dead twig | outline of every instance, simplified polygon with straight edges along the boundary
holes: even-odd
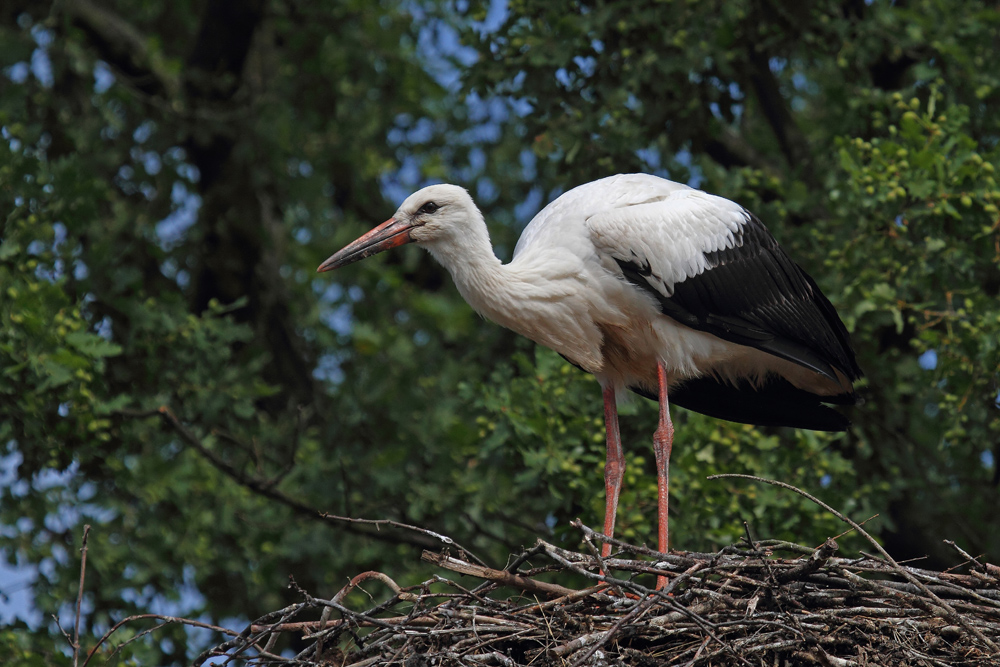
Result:
[[[467,575],[481,578],[520,589],[528,592],[537,593],[553,596],[568,596],[578,593],[578,591],[561,586],[512,574],[504,570],[498,570],[469,563],[453,557],[428,551],[424,551],[421,555],[421,559],[452,571]]]
[[[101,646],[120,628],[130,623],[142,620],[153,619],[160,620],[167,624],[176,623],[211,630],[232,636],[240,636],[238,632],[218,626],[190,619],[156,614],[139,614],[127,617],[119,621],[103,635],[89,652],[82,666],[86,667]]]
[[[838,544],[831,538],[813,552],[805,563],[801,565],[785,571],[776,574],[775,578],[778,583],[782,584],[799,579],[816,572],[836,553],[839,548]]]
[[[82,602],[84,591],[88,545],[87,545],[89,533],[91,528],[90,524],[84,524],[81,548],[81,562],[78,592],[76,607],[74,633],[72,642],[73,656],[73,663],[74,667],[78,666],[80,646],[79,638]]]
[[[486,566],[485,562],[476,556],[471,550],[467,549],[448,536],[430,530],[388,519],[363,519],[340,516],[327,513],[320,513],[321,517],[328,520],[353,524],[361,524],[378,526],[390,526],[419,533],[425,535],[446,545],[453,546],[482,566]]]

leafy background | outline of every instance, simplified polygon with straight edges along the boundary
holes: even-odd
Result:
[[[420,534],[320,519],[318,514],[393,519],[450,535],[496,566],[539,536],[577,546],[571,518],[598,525],[603,510],[603,428],[597,383],[551,354],[475,316],[427,254],[409,247],[321,277],[313,269],[331,252],[390,215],[404,195],[426,183],[445,180],[468,186],[488,217],[498,255],[508,259],[519,230],[544,203],[571,186],[616,172],[651,171],[737,200],[755,211],[830,297],[850,329],[866,377],[851,431],[843,436],[733,425],[677,410],[671,508],[675,549],[712,549],[739,539],[746,519],[757,535],[817,544],[843,528],[812,505],[778,489],[704,479],[717,471],[759,474],[801,486],[869,525],[897,558],[924,557],[930,566],[953,563],[942,538],[996,558],[1000,428],[1000,190],[997,186],[1000,16],[989,3],[823,1],[792,6],[766,0],[641,1],[379,2],[76,0],[52,3],[11,0],[0,7],[0,548],[9,575],[0,590],[8,600],[0,644],[15,664],[69,664],[68,647],[52,617],[72,626],[82,525],[92,524],[81,633],[85,650],[118,619],[143,611],[180,614],[235,626],[294,599],[287,576],[318,595],[330,595],[355,573],[377,568],[408,584],[429,577],[418,550],[437,545]],[[652,541],[655,490],[650,443],[655,407],[639,398],[621,407],[628,464],[618,531],[632,541]],[[214,638],[170,626],[127,646],[122,655],[137,664],[184,664]]]

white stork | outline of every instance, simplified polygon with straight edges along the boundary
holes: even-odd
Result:
[[[619,433],[615,395],[626,388],[659,401],[660,417],[653,439],[658,479],[658,550],[668,552],[668,482],[673,433],[667,398],[685,408],[730,421],[832,431],[844,431],[850,422],[825,404],[854,404],[853,384],[861,375],[844,326],[812,278],[788,257],[759,219],[735,202],[651,175],[631,174],[607,177],[569,190],[545,207],[527,226],[506,266],[494,254],[483,217],[465,188],[444,184],[428,186],[409,196],[391,218],[324,261],[318,272],[341,267],[409,241],[426,248],[451,274],[461,295],[478,313],[553,350],[598,379],[603,389],[607,448],[605,534],[612,537],[625,463]],[[612,545],[604,543],[602,551],[608,557]]]

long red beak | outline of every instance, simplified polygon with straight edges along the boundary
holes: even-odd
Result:
[[[406,244],[413,240],[410,235],[412,224],[391,218],[362,236],[333,255],[318,267],[317,272],[323,272],[342,267],[391,248]]]

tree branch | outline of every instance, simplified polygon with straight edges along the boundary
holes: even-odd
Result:
[[[811,157],[807,141],[799,129],[781,91],[776,78],[770,68],[770,56],[754,43],[748,47],[748,57],[750,65],[748,75],[763,113],[768,122],[789,165],[794,169],[801,169],[804,179],[809,183],[814,182]]]
[[[87,547],[88,538],[91,526],[85,523],[83,533],[81,551],[81,562],[78,594],[76,606],[75,622],[73,640],[73,666],[77,667],[79,658],[80,645],[79,640],[81,611],[85,579],[87,554],[88,546]]]
[[[394,536],[375,530],[367,530],[354,524],[366,522],[358,519],[346,520],[341,517],[326,514],[272,487],[267,480],[258,479],[242,472],[203,444],[198,436],[185,426],[175,414],[166,405],[151,411],[132,411],[122,410],[117,413],[127,417],[138,418],[158,416],[169,426],[191,447],[217,469],[241,486],[256,494],[284,505],[300,515],[331,525],[336,525],[356,534],[394,544],[406,544],[424,549],[440,547],[441,541],[420,533],[416,535]],[[386,523],[399,527],[410,528],[405,524],[400,524],[386,520]]]
[[[132,83],[148,94],[161,94],[172,98],[180,92],[180,79],[167,66],[166,60],[161,52],[150,48],[151,41],[137,28],[114,12],[89,0],[65,0],[63,5],[66,12],[81,29],[88,33],[101,58],[130,79]]]
[[[772,162],[759,153],[744,137],[729,127],[723,126],[715,137],[705,143],[705,152],[716,162],[725,168],[748,166],[758,169],[769,175],[780,175],[780,169]]]

